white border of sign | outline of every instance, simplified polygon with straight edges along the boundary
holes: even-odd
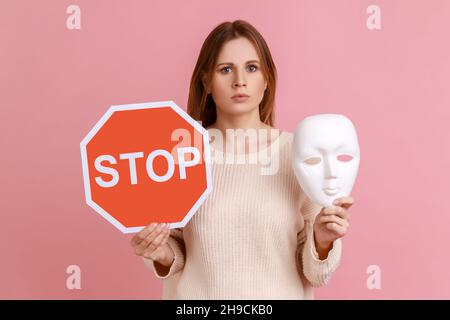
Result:
[[[92,200],[87,157],[87,145],[111,116],[115,111],[134,110],[152,108],[170,107],[175,111],[197,130],[202,133],[204,146],[203,151],[206,169],[207,188],[195,203],[182,221],[169,224],[169,228],[181,228],[185,226],[206,199],[212,190],[212,186],[211,163],[208,131],[201,126],[198,122],[193,119],[173,101],[164,101],[111,106],[107,111],[80,143],[81,154],[83,174],[85,193],[86,203],[122,232],[126,234],[138,232],[147,226],[135,227],[126,227],[96,203]]]

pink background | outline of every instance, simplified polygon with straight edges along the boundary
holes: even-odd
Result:
[[[328,285],[315,291],[318,299],[347,299],[450,298],[450,260],[448,246],[450,239],[449,171],[450,69],[450,1],[441,0],[425,1],[400,0],[284,1],[110,1],[15,1],[0,1],[0,76],[1,162],[0,211],[2,219],[0,237],[0,298],[48,299],[115,298],[160,299],[162,285],[134,254],[129,243],[131,236],[122,234],[85,204],[79,143],[110,105],[165,100],[173,100],[185,108],[190,77],[203,39],[219,22],[241,18],[253,23],[268,42],[279,72],[276,127],[292,132],[298,121],[310,114],[331,112],[344,114],[354,121],[358,131],[362,155],[360,171],[353,195],[356,201],[352,209],[352,224],[345,239],[342,264]],[[371,31],[366,28],[366,9],[371,3],[381,7],[382,29]],[[81,290],[66,290],[66,267],[72,264],[81,266]],[[68,30],[66,9],[72,3],[81,7],[81,30]],[[378,265],[381,269],[381,290],[369,290],[366,285],[368,265]]]

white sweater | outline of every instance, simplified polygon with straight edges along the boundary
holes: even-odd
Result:
[[[342,246],[340,239],[334,241],[332,249],[325,260],[320,260],[314,246],[313,227],[314,218],[322,208],[310,200],[301,189],[295,177],[292,167],[292,151],[293,133],[282,132],[270,148],[257,152],[256,156],[261,156],[263,152],[269,153],[271,161],[278,161],[278,169],[275,174],[261,174],[264,164],[255,163],[248,159],[244,164],[225,164],[213,161],[212,166],[213,188],[212,192],[187,225],[182,229],[173,229],[168,242],[175,254],[175,259],[168,272],[157,263],[144,258],[145,264],[154,271],[156,277],[163,280],[163,299],[313,299],[313,287],[324,286],[338,266],[340,261]],[[213,159],[217,150],[212,147]]]

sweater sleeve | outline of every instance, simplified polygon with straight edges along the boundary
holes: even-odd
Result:
[[[167,241],[168,244],[174,253],[174,260],[171,266],[169,267],[164,266],[157,262],[147,258],[143,258],[145,265],[151,269],[155,274],[157,278],[162,279],[166,279],[181,271],[184,267],[186,257],[186,253],[184,241],[183,236],[183,232],[181,228],[171,229],[171,234]]]
[[[333,242],[332,248],[329,252],[327,257],[323,260],[320,259],[315,246],[313,226],[316,215],[321,211],[322,207],[316,204],[309,199],[303,192],[300,204],[300,210],[304,220],[304,227],[302,231],[298,233],[297,242],[297,257],[299,264],[302,268],[303,274],[313,287],[318,287],[326,285],[337,268],[340,263],[342,248],[342,244],[341,239],[338,239]]]

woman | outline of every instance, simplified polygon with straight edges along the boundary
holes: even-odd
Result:
[[[349,218],[348,211],[354,200],[350,197],[341,198],[331,207],[323,208],[310,201],[296,181],[291,164],[292,133],[282,132],[265,140],[269,134],[250,134],[243,137],[251,139],[237,142],[249,147],[259,146],[256,152],[241,152],[234,142],[236,131],[273,133],[276,78],[276,69],[266,43],[258,31],[244,20],[221,23],[209,34],[202,47],[191,80],[188,105],[188,112],[194,119],[199,120],[215,139],[211,144],[212,152],[221,160],[230,155],[244,157],[247,161],[252,155],[261,160],[264,153],[272,163],[277,162],[275,169],[263,174],[261,163],[212,161],[213,191],[184,229],[169,229],[163,224],[151,224],[133,237],[132,244],[134,250],[164,283],[163,299],[313,299],[313,287],[325,285],[339,264],[341,253],[341,239],[347,232]]]

